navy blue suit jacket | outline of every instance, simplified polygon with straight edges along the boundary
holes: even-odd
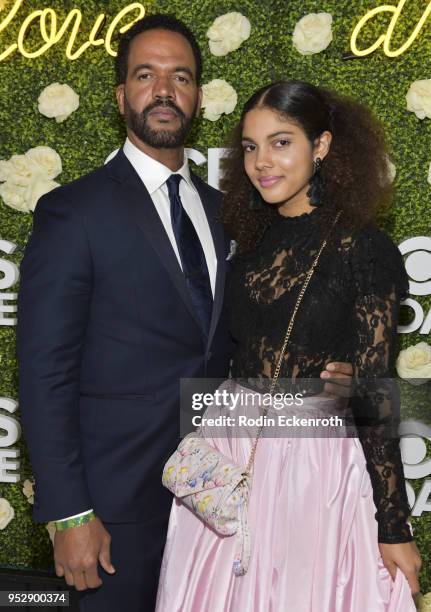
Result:
[[[218,262],[212,321],[208,341],[203,337],[174,251],[147,190],[122,150],[105,166],[76,181],[54,190],[40,199],[35,212],[33,230],[22,262],[18,309],[19,398],[25,436],[36,481],[35,521],[45,521],[62,518],[92,508],[105,522],[141,522],[169,509],[172,498],[161,482],[162,467],[179,442],[179,382],[181,378],[227,376],[231,349],[224,293],[229,242],[217,217],[221,194],[193,174],[192,179],[200,195],[210,225]]]

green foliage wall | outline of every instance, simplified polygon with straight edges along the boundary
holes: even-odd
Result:
[[[431,236],[430,217],[430,186],[426,180],[430,160],[431,120],[421,121],[406,110],[405,96],[411,82],[431,76],[431,22],[426,23],[422,33],[408,51],[398,58],[388,59],[381,50],[363,59],[343,60],[343,53],[348,52],[351,32],[365,12],[384,2],[373,0],[174,0],[143,1],[148,13],[160,12],[173,13],[188,23],[196,33],[203,49],[205,63],[203,81],[224,77],[238,91],[239,101],[235,112],[214,123],[200,119],[193,130],[189,144],[206,154],[206,148],[220,146],[238,118],[241,106],[253,91],[267,82],[282,77],[302,78],[352,95],[369,104],[385,124],[397,169],[397,196],[391,213],[383,224],[397,242],[412,236]],[[37,60],[27,60],[17,53],[0,63],[0,160],[38,145],[52,146],[63,159],[63,173],[56,179],[65,184],[102,164],[107,154],[122,144],[126,134],[115,104],[112,59],[102,48],[90,48],[78,61],[68,61],[64,54],[66,42],[62,41]],[[47,568],[51,562],[51,547],[45,527],[32,525],[31,508],[22,492],[22,485],[0,484],[0,496],[10,500],[17,516],[0,535],[0,564],[18,567]],[[80,8],[84,16],[82,31],[88,34],[98,13],[106,12],[109,20],[128,4],[127,0],[50,0],[44,1],[28,0],[21,8],[16,19],[0,36],[0,53],[16,39],[20,24],[32,10],[49,7],[55,8],[61,22],[72,7]],[[249,18],[252,26],[251,37],[240,49],[220,59],[210,54],[205,33],[216,17],[232,10],[240,12]],[[305,13],[327,11],[333,15],[334,40],[325,52],[311,56],[302,56],[293,48],[291,38],[295,24]],[[37,98],[42,89],[53,82],[68,83],[81,97],[81,107],[64,123],[59,124],[42,116],[37,110]],[[15,327],[0,327],[0,397],[17,398],[17,367],[15,351]],[[9,259],[19,263],[32,223],[32,216],[10,210],[0,201],[0,238],[15,242],[19,248]],[[431,513],[413,521],[424,562],[422,592],[431,591],[431,574],[430,541]],[[406,40],[425,8],[425,2],[409,3],[399,20],[393,40],[393,47]],[[366,29],[360,43],[373,42],[377,33],[386,30],[388,16],[382,16]],[[22,480],[32,475],[23,440],[21,441]],[[400,336],[400,348],[428,338],[415,334]],[[27,45],[31,47],[32,38],[40,46],[37,26],[31,30]],[[425,311],[430,310],[430,296],[420,299]],[[9,0],[0,16],[0,23],[13,3]],[[206,176],[204,167],[198,171]]]

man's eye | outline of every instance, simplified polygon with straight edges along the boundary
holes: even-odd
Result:
[[[178,81],[180,81],[182,83],[188,83],[188,79],[186,77],[179,75],[176,76],[176,77]]]
[[[138,76],[138,80],[145,79],[149,78],[150,76],[150,74],[148,73],[143,73]]]

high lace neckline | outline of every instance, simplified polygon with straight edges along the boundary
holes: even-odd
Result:
[[[279,241],[279,244],[285,246],[287,241],[297,244],[305,244],[304,240],[308,241],[311,236],[315,236],[320,224],[322,217],[322,209],[315,207],[312,211],[303,213],[295,216],[284,216],[280,214],[275,214],[269,230],[274,240]]]
[[[307,225],[313,222],[317,221],[320,215],[321,209],[316,207],[309,212],[305,212],[299,215],[293,216],[285,216],[279,213],[275,217],[275,222],[281,224],[289,226],[298,226]]]

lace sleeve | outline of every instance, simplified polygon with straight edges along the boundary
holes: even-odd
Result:
[[[408,290],[408,281],[401,255],[387,235],[377,230],[364,232],[352,245],[352,270],[356,297],[355,302],[354,324],[357,343],[353,358],[356,389],[351,405],[360,440],[362,445],[373,489],[373,497],[377,511],[375,517],[378,523],[378,541],[382,543],[399,543],[413,540],[407,520],[410,515],[398,437],[399,415],[399,395],[394,372],[396,341],[400,299],[406,297]]]

